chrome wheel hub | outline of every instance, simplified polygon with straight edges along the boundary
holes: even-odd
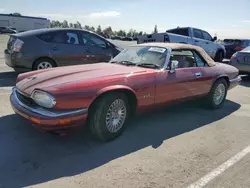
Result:
[[[220,83],[215,90],[213,98],[215,104],[218,105],[222,102],[225,96],[226,90],[225,85],[221,83]]]
[[[110,105],[106,116],[106,124],[107,128],[110,132],[115,133],[119,131],[122,128],[126,118],[127,112],[126,106],[124,101],[120,99],[117,99]]]
[[[37,69],[37,70],[44,69],[52,68],[52,67],[51,63],[47,62],[42,62],[38,64]]]

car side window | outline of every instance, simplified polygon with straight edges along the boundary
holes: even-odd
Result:
[[[105,41],[99,37],[87,32],[81,32],[81,36],[83,45],[96,46],[102,48],[106,48],[106,44],[107,45]]]
[[[189,32],[188,28],[182,28],[178,29],[175,29],[166,31],[169,33],[178,34],[184,36],[189,36],[189,34],[188,30]]]
[[[196,38],[203,39],[202,33],[201,30],[195,29],[193,29],[194,37]]]
[[[244,44],[244,46],[248,47],[249,45],[250,47],[250,40],[248,41],[247,39]]]
[[[66,34],[68,37],[67,43],[70,44],[79,44],[79,42],[77,33],[73,32],[66,32]]]
[[[107,43],[102,39],[100,37],[93,35],[95,34],[90,34],[90,40],[94,42],[98,47],[102,48],[106,48],[107,47]]]
[[[45,42],[49,43],[53,42],[53,38],[55,34],[55,33],[50,32],[50,33],[41,34],[37,36],[39,39]]]
[[[203,67],[207,65],[205,61],[205,60],[202,59],[200,55],[196,52],[194,50],[193,55],[194,53],[195,62],[197,67]]]
[[[204,41],[205,40],[212,41],[212,38],[210,34],[204,31],[202,31]]]
[[[173,50],[171,54],[170,60],[173,61],[173,60],[177,60],[178,62],[178,67],[176,68],[181,68],[196,67],[195,58],[193,52],[189,50]]]
[[[66,31],[62,31],[64,32],[57,32],[54,36],[52,40],[53,43],[71,44],[79,44],[79,41],[78,36],[76,32]]]

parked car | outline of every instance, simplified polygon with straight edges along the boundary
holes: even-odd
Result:
[[[16,29],[7,27],[0,27],[0,34],[12,34],[17,33]]]
[[[114,40],[121,40],[121,37],[117,36],[111,36],[111,39]]]
[[[241,72],[239,73],[243,73],[250,74],[250,46],[249,46],[244,49],[240,51],[233,54],[230,60],[230,65],[234,66]]]
[[[237,52],[242,50],[247,47],[250,46],[250,39],[224,39],[222,43],[225,47],[226,51],[226,58],[231,58],[233,54]]]
[[[210,56],[213,59],[217,62],[222,62],[226,54],[226,51],[224,46],[216,42],[217,38],[217,37],[212,38],[210,34],[207,32],[203,30],[195,28],[189,27],[178,27],[178,28],[167,30],[166,32],[162,33],[149,34],[149,35],[138,36],[137,44],[138,43],[139,44],[149,42],[163,42],[178,43],[189,44],[199,46],[203,48]]]
[[[134,39],[131,37],[122,37],[121,40],[124,41],[132,41]]]
[[[58,28],[56,29],[43,29],[28,31],[21,33],[11,35],[7,45],[7,49],[5,51],[5,61],[7,65],[13,68],[18,72],[23,72],[27,71],[45,69],[53,67],[85,64],[101,62],[107,62],[113,57],[117,55],[122,49],[98,35],[92,32],[84,30],[76,29],[62,29]]]
[[[216,63],[211,59],[203,49],[190,45],[166,43],[150,43],[131,46],[121,52],[108,63],[103,63],[75,66],[54,68],[47,70],[41,70],[20,74],[17,78],[16,88],[14,87],[10,99],[13,108],[16,113],[28,119],[34,124],[45,130],[58,130],[80,125],[87,121],[93,134],[98,138],[105,141],[114,139],[120,135],[124,130],[128,118],[135,114],[144,110],[166,104],[173,101],[202,97],[203,101],[212,109],[217,109],[222,106],[227,95],[227,91],[237,86],[241,81],[238,70],[234,67],[226,64]]]

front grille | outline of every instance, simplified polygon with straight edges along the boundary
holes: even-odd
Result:
[[[32,98],[26,96],[22,94],[18,91],[16,89],[16,94],[18,99],[24,104],[31,107],[33,106],[37,106],[37,105]]]

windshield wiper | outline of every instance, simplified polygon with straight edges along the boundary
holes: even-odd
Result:
[[[137,66],[145,67],[154,68],[158,68],[159,70],[160,66],[159,65],[151,63],[139,63],[141,64],[137,64]]]
[[[135,66],[137,64],[130,61],[113,61],[110,63],[117,63],[125,65],[131,65]]]

